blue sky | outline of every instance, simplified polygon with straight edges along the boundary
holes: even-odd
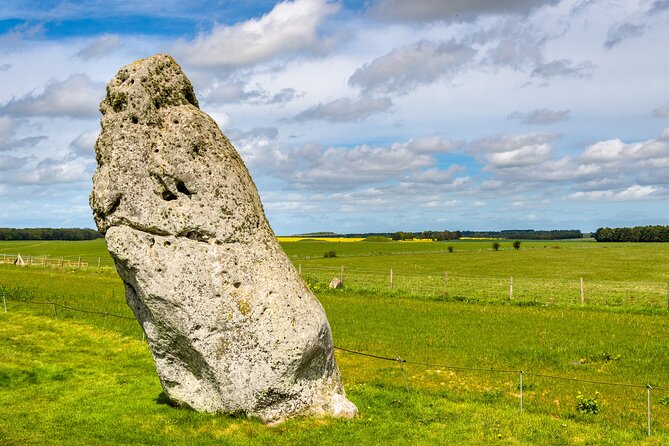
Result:
[[[104,94],[104,86],[124,64],[161,52],[171,53],[194,83],[202,109],[211,115],[237,148],[253,175],[270,221],[278,235],[314,231],[373,232],[404,230],[595,229],[600,226],[669,225],[669,59],[664,55],[669,39],[669,0],[592,1],[586,0],[407,0],[331,1],[324,0],[266,1],[53,1],[6,1],[0,8],[0,226],[94,227],[88,199],[95,162],[93,146],[99,130],[97,105]]]

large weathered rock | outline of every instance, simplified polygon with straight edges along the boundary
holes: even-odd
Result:
[[[107,86],[107,95],[100,105],[102,130],[96,144],[97,167],[90,201],[98,229],[105,234],[107,245],[126,288],[126,299],[145,331],[165,394],[175,403],[208,412],[241,412],[273,422],[296,414],[311,415],[354,416],[358,409],[346,399],[334,355],[330,328],[324,310],[300,278],[278,244],[265,217],[255,185],[237,152],[208,115],[200,111],[190,82],[170,56],[158,55],[132,63],[120,70]]]

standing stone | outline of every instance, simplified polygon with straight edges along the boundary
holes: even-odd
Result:
[[[97,169],[90,198],[96,224],[102,233],[126,288],[126,298],[146,334],[164,392],[173,403],[206,412],[245,413],[271,423],[295,415],[324,415],[352,417],[358,410],[346,397],[334,356],[331,331],[322,306],[304,284],[276,240],[264,214],[257,190],[238,153],[209,116],[200,110],[191,83],[174,60],[166,55],[158,55],[124,66],[107,85],[107,94],[100,106],[102,129],[96,144]]]
[[[329,285],[329,288],[332,289],[338,289],[342,287],[342,281],[338,278],[336,277],[332,279]]]

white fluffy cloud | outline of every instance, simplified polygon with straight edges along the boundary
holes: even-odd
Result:
[[[104,84],[92,81],[86,74],[74,74],[62,81],[54,80],[46,84],[41,92],[33,92],[21,98],[15,98],[0,106],[0,114],[16,117],[47,117],[54,118],[67,117],[79,119],[87,119],[99,117],[98,105],[104,94]]]
[[[628,39],[640,36],[645,32],[645,26],[626,22],[613,25],[609,30],[604,44],[604,48],[610,49]]]
[[[622,167],[626,165],[631,168],[635,167],[630,165],[633,162],[641,162],[647,164],[659,158],[669,158],[669,139],[661,137],[657,139],[648,140],[643,142],[625,143],[619,139],[608,140],[597,142],[587,147],[583,153],[581,158],[586,161],[613,164]]]
[[[363,120],[373,114],[385,112],[389,110],[392,106],[392,101],[388,98],[375,98],[363,96],[353,99],[347,97],[341,98],[325,103],[320,103],[305,110],[296,115],[294,119],[297,121],[316,120],[320,119],[335,122],[346,122]]]
[[[89,182],[92,174],[90,163],[83,159],[79,158],[63,158],[59,159],[47,158],[38,163],[36,167],[29,172],[16,175],[15,181],[20,184],[41,185],[48,185],[78,182]]]
[[[118,35],[110,34],[102,35],[88,44],[88,45],[77,52],[77,56],[87,60],[98,59],[106,55],[119,46],[120,38]]]
[[[373,93],[407,93],[418,86],[430,84],[440,79],[452,77],[471,61],[477,52],[470,47],[452,40],[441,42],[423,40],[392,51],[385,55],[378,58],[356,70],[349,80],[350,85],[360,87],[364,92]]]
[[[12,170],[16,169],[25,165],[28,160],[27,158],[18,157],[7,155],[0,155],[0,171],[5,171]]]
[[[542,163],[547,160],[551,153],[551,146],[546,143],[535,145],[525,145],[519,148],[502,152],[488,154],[486,157],[489,166],[494,169],[513,167],[517,167],[530,166]]]
[[[379,19],[395,21],[411,21],[426,22],[439,20],[454,21],[468,21],[473,20],[483,15],[515,13],[524,15],[541,6],[555,4],[559,0],[451,0],[447,1],[441,0],[377,0],[372,8],[372,14]]]
[[[264,89],[260,85],[256,85],[255,88],[249,89],[247,84],[242,81],[228,81],[220,83],[216,82],[207,88],[203,95],[204,101],[209,104],[223,104],[240,103],[270,105],[271,104],[278,104],[282,105],[288,103],[298,96],[297,90],[293,88],[282,88],[278,92],[272,93]]]
[[[29,136],[21,138],[15,138],[16,133],[19,127],[20,127],[15,120],[7,116],[0,116],[0,151],[13,151],[17,152],[24,148],[33,146],[47,139],[47,137],[42,135],[38,136]]]
[[[96,130],[91,130],[84,132],[80,133],[70,144],[70,148],[74,154],[84,156],[89,156],[93,154],[94,148],[99,132]]]
[[[313,190],[344,190],[378,182],[397,180],[404,175],[409,175],[404,181],[409,180],[413,182],[435,180],[441,175],[443,180],[450,180],[461,168],[443,170],[434,168],[437,163],[436,155],[450,152],[459,147],[459,143],[449,141],[437,136],[431,136],[413,139],[404,143],[395,143],[388,146],[375,146],[361,145],[350,148],[346,147],[326,147],[314,144],[310,144],[288,149],[278,142],[276,128],[259,128],[246,133],[240,133],[231,137],[243,158],[253,172],[274,176],[284,182],[288,188],[307,188]],[[425,168],[432,168],[427,172],[412,176]]]
[[[579,78],[591,77],[596,67],[592,62],[587,61],[576,63],[568,59],[560,59],[542,63],[533,70],[532,75],[538,77],[547,79],[559,77],[581,77]]]
[[[13,135],[15,129],[15,125],[11,118],[4,116],[0,116],[0,140],[4,140],[7,139]]]
[[[522,124],[529,125],[540,125],[551,124],[563,121],[567,119],[570,112],[569,110],[551,110],[544,108],[540,109],[537,109],[527,113],[519,112],[515,112],[509,115],[509,119],[518,119]]]
[[[581,192],[583,191],[575,192],[568,197],[575,200],[585,200],[598,201],[607,200],[624,201],[645,199],[651,196],[656,191],[656,187],[648,186],[633,185],[625,189],[617,191],[611,190],[604,190]]]
[[[653,113],[655,117],[669,117],[669,104],[664,105],[664,106],[656,108]]]
[[[295,0],[278,3],[270,12],[258,19],[253,19],[233,25],[215,25],[211,32],[201,34],[191,42],[180,41],[173,48],[174,54],[189,64],[202,67],[228,67],[233,68],[247,66],[268,61],[276,57],[292,53],[310,51],[320,52],[327,43],[319,33],[319,27],[325,18],[338,11],[339,5],[322,0]]]

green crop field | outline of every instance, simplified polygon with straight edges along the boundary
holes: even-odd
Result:
[[[337,357],[349,397],[362,411],[356,420],[321,420],[295,419],[271,428],[253,420],[195,413],[166,405],[141,329],[125,304],[123,286],[112,267],[103,242],[0,242],[0,254],[91,259],[83,267],[31,266],[0,265],[0,294],[6,298],[7,312],[0,306],[0,444],[530,444],[668,444],[669,436],[669,358],[666,341],[669,322],[666,308],[669,244],[598,244],[591,242],[523,242],[518,252],[504,241],[499,251],[492,251],[490,241],[361,243],[293,242],[281,244],[326,308],[337,347],[409,361],[403,364],[337,351]],[[595,399],[599,414],[577,412],[578,394]],[[344,265],[345,289],[332,291],[326,289],[327,281],[340,273]],[[647,438],[647,384],[651,384],[651,436]],[[520,415],[519,370],[523,370],[523,411]],[[585,306],[580,305],[580,277],[585,283]],[[509,300],[509,276],[514,275],[514,300]],[[394,274],[394,289],[389,288],[390,268]],[[335,250],[336,257],[322,258],[325,252]],[[443,272],[449,273],[447,290]],[[604,383],[630,384],[631,388]]]

